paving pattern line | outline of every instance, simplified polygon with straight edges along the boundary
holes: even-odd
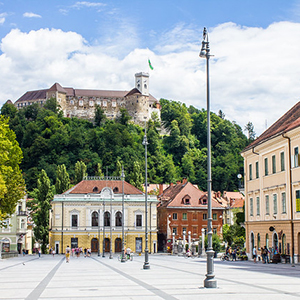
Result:
[[[127,279],[128,279],[139,285],[163,299],[168,300],[177,300],[177,298],[173,297],[173,296],[166,293],[159,289],[140,280],[111,266],[97,259],[92,257],[92,259],[93,259],[99,263],[106,266],[107,267],[123,276]]]
[[[24,261],[13,265],[2,268],[0,268],[0,271],[14,267],[20,265],[30,262],[34,260],[40,259],[37,257],[37,258],[33,258],[29,260]]]
[[[251,287],[260,288],[260,289],[274,292],[278,294],[294,296],[300,298],[300,294],[298,293],[285,292],[272,288],[270,288],[263,286],[256,285],[239,281],[226,278],[218,277],[216,275],[216,279],[221,279],[221,280],[240,285],[243,285]],[[159,264],[152,263],[152,265],[156,265],[156,266],[178,271],[178,269],[161,265]],[[197,273],[189,271],[183,270],[179,270],[182,272],[195,275],[199,275],[201,274]],[[204,279],[204,276],[203,277]]]
[[[47,286],[59,268],[65,259],[65,257],[63,257],[56,265],[46,276],[31,293],[24,299],[27,300],[38,300],[40,296]]]

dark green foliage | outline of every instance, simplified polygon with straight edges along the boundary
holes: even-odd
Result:
[[[10,127],[15,133],[24,155],[21,166],[27,186],[27,190],[31,191],[37,187],[37,179],[42,169],[46,171],[52,185],[57,181],[57,166],[64,164],[69,175],[71,184],[76,183],[82,179],[82,173],[78,179],[75,169],[76,162],[80,161],[86,165],[86,173],[91,176],[102,174],[107,175],[120,174],[120,164],[123,165],[127,182],[132,181],[137,187],[145,182],[145,149],[142,143],[144,135],[144,124],[140,126],[130,122],[130,117],[125,109],[120,111],[120,117],[116,121],[105,119],[102,110],[96,107],[95,124],[86,120],[75,118],[64,118],[58,110],[56,100],[50,99],[45,104],[43,108],[33,104],[17,111],[11,104],[6,104],[1,108],[1,113],[10,117],[9,122]],[[171,183],[186,177],[194,184],[198,184],[200,189],[206,190],[207,186],[206,176],[207,156],[206,140],[207,136],[206,123],[206,111],[191,107],[187,108],[183,103],[162,99],[161,119],[168,134],[161,135],[160,121],[155,113],[147,123],[148,155],[148,183]],[[238,190],[237,174],[243,174],[243,159],[240,155],[241,150],[249,143],[240,126],[223,118],[224,114],[220,112],[220,116],[211,112],[212,168],[213,190]],[[99,172],[99,164],[103,173]]]

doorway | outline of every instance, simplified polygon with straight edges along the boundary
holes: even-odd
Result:
[[[109,238],[105,238],[105,252],[110,252],[110,239]]]
[[[99,246],[98,240],[97,238],[93,238],[91,241],[91,252],[98,252],[98,248]]]
[[[115,241],[115,252],[122,252],[122,242],[121,238],[117,238]]]

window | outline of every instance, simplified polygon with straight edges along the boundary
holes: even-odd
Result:
[[[173,213],[173,217],[172,215],[173,220],[177,220],[177,213]]]
[[[253,198],[250,198],[250,216],[253,216]]]
[[[197,220],[197,213],[194,212],[192,216],[193,220]]]
[[[183,227],[182,230],[182,234],[185,235],[187,234],[187,230],[186,227]]]
[[[268,174],[268,158],[265,158],[264,160],[265,172],[265,176],[269,175]]]
[[[295,147],[294,150],[294,167],[298,167],[299,165],[299,159],[298,161],[299,157],[298,159],[299,153],[298,147]]]
[[[136,227],[141,227],[142,225],[142,215],[138,214],[140,215],[136,215]]]
[[[112,107],[116,107],[116,101],[112,101]]]
[[[217,228],[213,228],[213,234],[217,234]]]
[[[70,105],[74,105],[74,100],[70,100]]]
[[[252,164],[250,164],[249,167],[249,180],[252,180]]]
[[[281,195],[282,201],[282,213],[286,213],[286,194],[284,191]]]
[[[187,213],[183,213],[182,215],[182,219],[185,220],[187,220]]]
[[[270,212],[269,205],[269,195],[266,195],[265,198],[266,209],[266,213],[268,216]]]
[[[92,215],[92,227],[98,227],[98,213],[97,212],[93,212]]]
[[[259,178],[259,165],[258,160],[255,164],[256,172],[256,178]]]
[[[300,212],[300,190],[296,190],[296,212]]]
[[[276,157],[274,154],[272,157],[272,172],[273,174],[276,173]]]
[[[203,220],[207,220],[207,214],[205,213],[203,213]]]
[[[285,152],[281,152],[280,155],[281,167],[281,171],[284,171],[285,169],[284,153]]]
[[[71,249],[74,248],[78,248],[78,238],[73,238],[75,237],[71,238]]]
[[[90,100],[92,101],[89,101],[89,106],[93,107],[94,105],[94,101]]]
[[[260,204],[259,197],[256,197],[256,203],[257,215],[260,215]]]
[[[110,226],[110,212],[105,212],[104,215],[104,226]]]
[[[103,107],[106,107],[107,105],[107,101],[105,100],[103,100]]]
[[[213,220],[217,220],[217,213],[213,213]]]
[[[83,106],[83,100],[79,100],[79,106]]]
[[[115,216],[115,226],[122,226],[122,213],[121,212],[117,212]]]
[[[277,214],[277,194],[273,194],[273,214]]]
[[[72,215],[71,219],[72,221],[71,220],[72,226],[73,227],[78,227],[78,215]]]
[[[172,229],[172,233],[176,235],[177,235],[177,227],[173,227]]]
[[[190,205],[190,196],[189,195],[185,195],[182,199],[182,203],[186,205]]]
[[[119,191],[118,187],[115,187],[113,190],[114,193],[118,193]]]

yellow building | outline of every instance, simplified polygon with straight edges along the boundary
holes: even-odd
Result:
[[[56,253],[64,253],[65,249],[68,245],[73,248],[79,247],[86,248],[90,248],[92,252],[103,252],[103,247],[105,251],[114,253],[122,251],[122,222],[123,202],[124,204],[124,240],[125,248],[130,247],[132,251],[139,253],[144,251],[145,247],[145,194],[141,191],[125,181],[119,180],[112,178],[101,179],[94,177],[88,177],[63,194],[55,195],[52,204],[52,208],[50,214],[50,237],[49,246],[55,249]],[[156,208],[158,201],[156,195],[148,195],[147,201],[148,215],[147,223],[148,231],[148,248],[150,253],[157,251],[157,239]]]
[[[266,246],[271,249],[292,258],[296,263],[299,262],[300,250],[300,159],[299,155],[300,139],[300,101],[252,143],[243,150],[245,177],[244,175],[246,204],[245,205],[245,217],[247,253],[252,259],[252,252],[254,245],[258,250],[258,254],[260,254],[260,248]]]

